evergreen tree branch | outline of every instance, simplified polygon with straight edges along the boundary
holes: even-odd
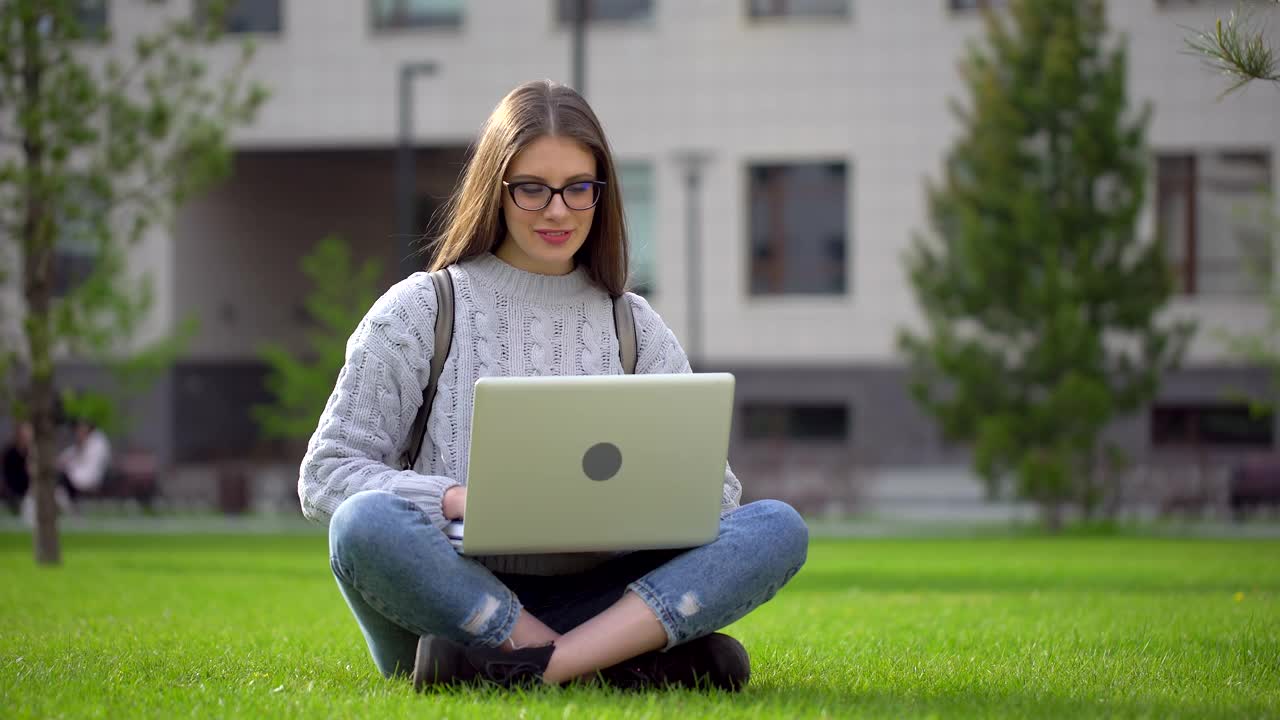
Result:
[[[1233,83],[1221,94],[1228,95],[1254,80],[1259,80],[1280,83],[1280,65],[1274,49],[1269,46],[1264,31],[1259,25],[1254,11],[1242,4],[1227,16],[1226,22],[1219,18],[1212,29],[1207,31],[1192,31],[1193,35],[1185,40],[1189,49],[1201,58],[1208,67],[1232,79]],[[1280,0],[1271,0],[1271,4],[1280,6]]]

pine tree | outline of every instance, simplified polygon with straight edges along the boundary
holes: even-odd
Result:
[[[307,349],[301,353],[292,353],[277,343],[266,344],[259,352],[269,369],[266,385],[273,398],[273,402],[253,407],[252,412],[263,437],[305,441],[314,431],[344,362],[347,339],[378,296],[382,274],[382,264],[376,259],[368,259],[358,266],[347,243],[337,235],[324,237],[303,259],[302,268],[313,286],[304,303],[312,325],[307,332]]]
[[[913,396],[938,422],[947,439],[973,445],[975,468],[996,496],[1010,489],[1039,504],[1051,529],[1061,526],[1064,507],[1075,502],[1091,513],[1105,493],[1100,482],[1123,462],[1121,450],[1102,436],[1109,421],[1143,407],[1156,393],[1160,375],[1178,363],[1193,328],[1187,322],[1161,322],[1158,317],[1174,289],[1172,276],[1159,244],[1140,238],[1135,228],[1143,203],[1148,160],[1144,137],[1150,109],[1132,113],[1126,101],[1126,55],[1122,44],[1108,49],[1102,0],[1011,0],[1007,17],[987,11],[985,43],[971,46],[961,67],[969,94],[967,107],[953,105],[963,130],[946,157],[942,182],[927,186],[932,234],[914,236],[905,264],[925,321],[923,330],[902,329],[898,341],[911,366]]]

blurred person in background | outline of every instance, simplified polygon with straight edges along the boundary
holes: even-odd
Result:
[[[12,438],[5,448],[3,456],[4,501],[14,515],[18,515],[23,500],[29,490],[34,472],[34,431],[30,421],[22,421],[15,424]]]
[[[487,121],[450,203],[432,267],[447,270],[454,287],[456,326],[418,458],[408,470],[391,465],[403,456],[429,375],[437,300],[430,275],[417,272],[388,290],[365,315],[348,342],[344,365],[300,467],[299,492],[304,515],[329,525],[331,567],[379,670],[387,677],[411,674],[416,688],[459,683],[490,683],[505,686],[597,679],[620,688],[705,685],[736,691],[750,678],[750,659],[739,641],[716,632],[770,599],[800,569],[806,557],[808,529],[794,508],[770,499],[739,506],[741,484],[726,464],[719,538],[689,550],[462,557],[450,543],[443,528],[465,515],[467,458],[474,382],[490,375],[623,374],[613,319],[613,299],[624,295],[634,317],[638,344],[637,373],[689,373],[690,365],[673,332],[642,297],[626,292],[628,248],[614,159],[596,115],[576,91],[548,80],[518,86],[499,103]]]
[[[74,438],[72,444],[60,453],[57,462],[59,474],[59,490],[66,494],[66,500],[59,498],[60,504],[66,503],[74,511],[80,494],[99,491],[105,480],[111,457],[111,446],[106,434],[86,419],[77,419],[74,423]]]

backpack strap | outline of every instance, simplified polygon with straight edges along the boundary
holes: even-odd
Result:
[[[625,374],[634,374],[636,368],[638,351],[636,332],[632,308],[624,293],[613,300],[614,309],[615,329],[619,343],[619,354]]]
[[[420,453],[425,433],[426,425],[435,396],[443,366],[450,351],[453,333],[454,313],[453,281],[446,267],[428,274],[434,284],[437,303],[434,344],[428,384],[423,390],[423,401],[415,417],[410,436],[411,442],[402,461],[402,469],[412,469]]]
[[[436,291],[437,311],[435,326],[435,341],[428,385],[423,389],[423,401],[417,412],[411,431],[411,442],[402,460],[402,469],[412,469],[420,453],[425,434],[426,426],[444,363],[447,358],[452,342],[454,314],[453,284],[446,268],[430,273]],[[619,342],[619,355],[625,374],[634,374],[638,357],[638,345],[632,308],[625,294],[613,299],[615,329]]]

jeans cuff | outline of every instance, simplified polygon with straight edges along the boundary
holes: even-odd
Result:
[[[661,599],[660,595],[641,579],[628,584],[627,589],[633,591],[653,612],[666,632],[668,640],[662,651],[668,650],[681,643],[681,638],[674,617]]]

